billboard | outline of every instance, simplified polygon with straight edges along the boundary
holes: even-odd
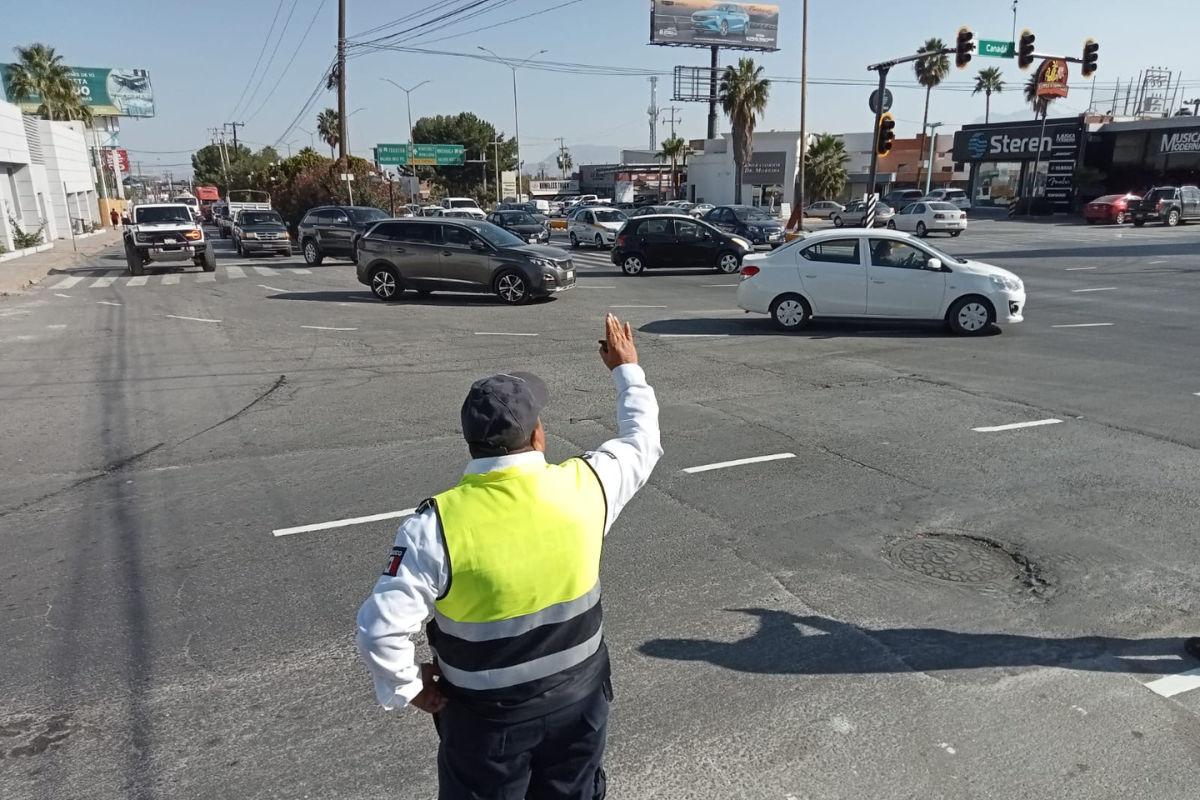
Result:
[[[151,84],[147,70],[128,70],[101,68],[69,68],[72,77],[78,85],[84,104],[90,107],[95,116],[154,117],[154,104]],[[24,113],[36,113],[42,102],[41,95],[34,94],[17,104]],[[9,88],[11,64],[2,64],[0,68],[0,82],[3,86],[5,98],[10,102],[14,102]]]
[[[953,135],[953,159],[962,162],[995,161],[1004,162],[1034,160],[1046,161],[1048,152],[1052,155],[1065,154],[1074,159],[1079,150],[1083,135],[1080,120],[1070,119],[1047,124],[1043,130],[1041,123],[1005,123],[975,126],[967,126]]]
[[[778,49],[778,26],[779,6],[752,2],[723,2],[719,0],[652,0],[650,43],[665,45],[706,46],[715,45],[728,48],[772,51]]]

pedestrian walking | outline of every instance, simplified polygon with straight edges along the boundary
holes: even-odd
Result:
[[[378,701],[386,710],[411,705],[433,715],[440,740],[438,755],[439,800],[600,800],[606,796],[606,776],[602,764],[611,696],[609,656],[603,638],[599,569],[603,539],[627,503],[647,481],[661,454],[657,400],[639,364],[630,328],[608,314],[600,355],[616,381],[618,436],[585,455],[552,465],[545,460],[546,434],[540,415],[550,399],[546,383],[528,372],[496,375],[473,384],[461,409],[461,424],[471,457],[459,485],[425,501],[401,523],[381,577],[357,616],[357,644],[372,674]],[[432,613],[426,632],[434,660],[417,667],[410,638]]]
[[[116,208],[110,208],[110,217],[111,223],[114,228],[118,227],[121,221],[121,216]]]

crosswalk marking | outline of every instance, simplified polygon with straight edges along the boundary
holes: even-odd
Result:
[[[91,284],[91,288],[101,288],[110,286],[118,279],[115,277],[102,277],[97,279]]]
[[[131,287],[142,286],[148,282],[149,276],[142,275],[130,278],[128,282],[124,285]]]
[[[235,266],[230,266],[226,268],[228,277],[232,279],[237,278],[242,278],[246,277],[245,271],[241,267]]]
[[[269,276],[274,275],[276,271],[266,267],[256,266],[252,268],[260,275]]]
[[[72,287],[84,279],[81,277],[68,277],[57,283],[51,288],[58,289],[64,289]]]
[[[163,284],[168,285],[178,284],[181,277],[177,274],[169,274],[164,276],[163,277]]]
[[[295,274],[299,274],[306,275],[311,274],[311,270],[307,269],[299,268],[287,268],[287,271],[291,272]]]
[[[216,282],[216,277],[215,273],[202,273],[196,277],[196,283],[207,282]]]

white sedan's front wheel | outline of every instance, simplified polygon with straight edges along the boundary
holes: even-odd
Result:
[[[979,335],[985,332],[995,320],[991,307],[979,297],[966,297],[958,300],[952,305],[947,316],[947,320],[951,329],[955,334],[967,336]]]

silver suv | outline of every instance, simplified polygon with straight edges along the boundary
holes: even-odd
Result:
[[[443,218],[388,219],[376,223],[357,242],[357,277],[381,301],[396,301],[409,288],[422,295],[437,291],[494,293],[505,303],[517,305],[536,297],[544,297],[573,288],[577,279],[571,256],[563,249],[528,243],[506,230],[484,220]]]

